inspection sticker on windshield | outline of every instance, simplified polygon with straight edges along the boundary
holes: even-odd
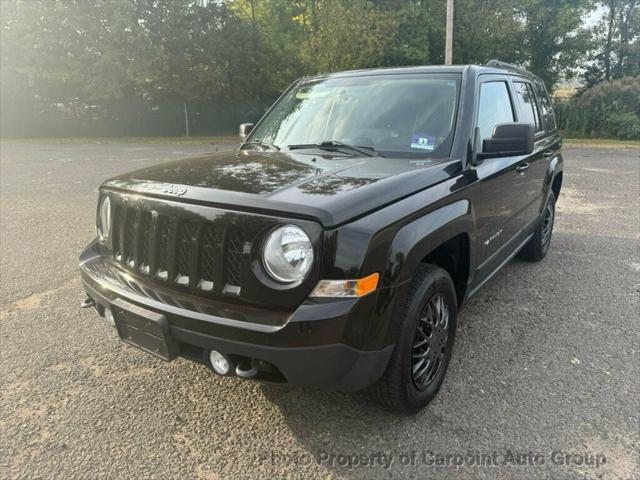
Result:
[[[435,146],[435,141],[434,136],[417,133],[412,135],[411,140],[411,148],[416,148],[430,151],[434,150]]]

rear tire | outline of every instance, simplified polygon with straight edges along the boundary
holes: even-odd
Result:
[[[549,194],[538,225],[533,236],[517,255],[517,258],[528,261],[535,262],[541,261],[545,257],[549,250],[552,236],[555,217],[555,196],[552,190]]]
[[[415,413],[422,409],[435,397],[443,382],[452,353],[456,330],[457,300],[454,286],[450,276],[445,270],[434,265],[420,264],[410,284],[408,293],[402,305],[401,315],[396,324],[396,343],[388,365],[382,377],[368,389],[372,398],[386,408],[403,413]]]

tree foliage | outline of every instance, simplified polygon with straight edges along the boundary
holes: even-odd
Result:
[[[554,86],[561,77],[573,77],[586,51],[585,38],[586,32],[583,26],[585,16],[593,4],[580,0],[525,0],[520,2],[517,11],[524,24],[523,35],[523,53],[522,58],[526,59],[524,63],[530,70],[538,74],[548,86]]]
[[[598,10],[602,13],[598,22],[590,28],[591,48],[589,62],[585,74],[586,86],[590,87],[604,81],[607,81],[625,76],[637,76],[640,72],[640,2],[636,0],[605,0],[597,3]]]
[[[2,94],[4,98],[36,98],[62,102],[77,99],[88,101],[146,99],[196,102],[212,98],[269,101],[297,77],[331,71],[393,65],[437,64],[443,63],[445,10],[445,0],[109,0],[8,0],[1,2],[1,48]],[[484,63],[493,57],[525,66],[543,78],[550,86],[583,70],[589,83],[638,74],[640,22],[636,0],[511,0],[456,0],[454,30],[454,63]],[[593,26],[585,20],[592,11],[601,12]]]
[[[579,97],[559,103],[556,107],[559,122],[567,134],[578,137],[613,137],[621,139],[635,139],[640,138],[640,83],[636,77],[622,77],[618,79],[603,82],[583,92]]]

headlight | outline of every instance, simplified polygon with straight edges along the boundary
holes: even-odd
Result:
[[[263,248],[263,264],[269,274],[276,280],[285,283],[292,283],[303,279],[311,269],[314,257],[312,242],[302,229],[293,225],[286,225],[275,230],[269,234]]]
[[[97,231],[99,240],[102,241],[108,239],[110,233],[111,227],[111,210],[109,196],[104,196],[99,206],[97,220]]]

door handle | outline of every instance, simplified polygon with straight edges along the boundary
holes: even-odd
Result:
[[[554,155],[554,151],[552,150],[546,150],[543,152],[543,156],[546,158],[548,158]]]
[[[520,173],[522,173],[529,169],[530,165],[529,163],[524,163],[516,167],[516,171]]]

